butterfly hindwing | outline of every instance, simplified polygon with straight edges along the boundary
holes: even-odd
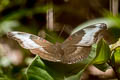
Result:
[[[90,53],[92,44],[96,43],[99,39],[100,37],[101,39],[100,33],[104,31],[105,29],[106,31],[106,25],[103,23],[98,24],[92,25],[82,29],[79,31],[70,36],[70,37],[63,42],[61,47],[64,52],[64,57],[63,55],[62,61],[63,63],[67,63],[70,64],[78,62],[87,57],[88,57],[89,53]]]
[[[8,38],[9,37],[17,41],[18,43],[19,41],[19,43],[23,48],[28,49],[32,52],[32,53],[37,54],[43,59],[55,62],[59,62],[61,57],[60,53],[59,52],[59,46],[57,46],[40,37],[27,33],[21,32],[9,32],[8,34]]]

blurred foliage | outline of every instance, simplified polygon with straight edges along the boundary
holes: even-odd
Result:
[[[52,0],[0,0],[0,38],[2,39],[5,35],[7,32],[15,30],[31,33],[36,35],[41,31],[39,30],[44,30],[46,35],[45,38],[51,42],[54,43],[59,42],[63,42],[65,37],[69,35],[70,34],[67,34],[63,33],[63,37],[59,36],[59,33],[63,30],[60,30],[57,32],[50,31],[46,29],[46,13],[50,8],[54,8],[55,12],[56,10],[54,17],[56,22],[60,22],[58,23],[60,24],[66,25],[65,24],[72,26],[74,28],[75,28],[72,33],[72,34],[89,25],[99,23],[106,23],[108,27],[109,30],[112,34],[116,40],[120,37],[120,32],[119,34],[120,28],[120,15],[116,16],[113,16],[109,11],[105,13],[104,9],[108,9],[108,4],[108,0],[92,0],[94,1],[88,0],[88,2],[87,2],[83,0],[53,0],[53,3]],[[80,66],[80,68],[76,74],[71,73],[71,74],[64,75],[64,70],[66,67],[64,69],[64,65],[61,69],[62,64],[58,64],[56,63],[53,65],[53,63],[41,60],[39,56],[36,56],[34,59],[32,58],[35,56],[28,54],[23,54],[24,58],[23,62],[19,65],[16,65],[12,64],[8,58],[0,55],[0,80],[26,80],[26,75],[28,79],[29,80],[60,80],[58,79],[63,80],[61,79],[68,80],[78,80],[81,76],[84,71],[90,64],[94,64],[97,68],[103,71],[104,71],[109,68],[108,63],[110,58],[112,62],[112,67],[115,67],[115,70],[119,76],[120,72],[119,63],[119,54],[120,52],[118,47],[115,47],[112,53],[112,58],[109,57],[111,57],[110,50],[107,43],[103,40],[101,40],[97,45],[97,47],[93,46],[92,50],[88,58],[84,60],[75,66]],[[23,53],[28,53],[30,52],[25,50],[21,49]],[[67,65],[67,68],[74,67],[74,65]],[[2,50],[0,48],[0,54],[3,54]],[[28,61],[32,59],[34,60],[32,62]],[[57,67],[57,69],[56,70],[53,66]],[[17,47],[16,46],[15,44],[13,48]],[[115,46],[119,46],[116,43]],[[101,3],[105,3],[103,4],[101,6]],[[28,63],[30,64],[28,68]],[[0,45],[2,45],[1,42]],[[98,18],[101,17],[103,18]],[[64,26],[59,26],[62,27]],[[97,49],[97,54],[96,52]],[[29,60],[27,61],[24,60]]]
[[[120,38],[117,42],[111,45],[110,45],[112,52],[111,61],[110,61],[112,64],[112,66],[115,72],[117,77],[118,77],[119,80],[120,78],[119,74],[120,76]]]
[[[40,30],[43,30],[48,34],[46,38],[47,39],[54,43],[55,43],[57,39],[58,42],[62,42],[64,39],[60,37],[54,32],[48,30],[43,26],[46,26],[46,13],[48,9],[52,7],[52,4],[48,2],[50,1],[44,0],[36,1],[32,0],[0,0],[0,34],[1,40],[5,41],[4,38],[3,38],[6,33],[14,30],[26,32],[34,34],[38,34]],[[26,80],[25,73],[24,73],[27,66],[25,65],[28,65],[28,61],[26,61],[28,58],[32,59],[31,56],[31,55],[26,54],[22,55],[24,56],[24,60],[21,64],[17,65],[14,65],[8,57],[3,56],[4,54],[5,56],[7,51],[4,50],[4,47],[2,43],[0,43],[0,45],[3,47],[0,47],[0,80]],[[23,53],[29,53],[28,51],[21,49]],[[11,45],[15,46],[17,45],[13,44]],[[6,43],[10,43],[8,42],[6,41]],[[13,58],[15,57],[14,55]],[[8,47],[10,47],[9,45]],[[12,53],[12,51],[10,52]],[[1,55],[2,53],[2,57]],[[12,54],[11,55],[12,58]],[[51,38],[52,37],[54,38]]]
[[[37,5],[37,3],[34,7],[33,5],[38,1],[35,1],[31,0],[30,2],[26,0],[22,1],[23,0],[17,0],[19,1],[14,0],[10,1],[12,0],[1,0],[0,3],[0,31],[1,35],[5,34],[7,32],[14,30],[24,31],[27,32],[37,34],[41,28],[42,27],[41,24],[43,25],[45,22],[45,16],[44,16],[49,8],[53,7],[52,6],[51,4],[47,4],[47,2],[44,6],[44,2],[45,2],[44,0],[41,4],[40,2],[41,5]],[[40,22],[40,26],[39,24]]]

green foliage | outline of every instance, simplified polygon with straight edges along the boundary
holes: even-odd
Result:
[[[7,33],[8,32],[15,30],[17,30],[31,33],[36,34],[37,34],[39,30],[38,29],[38,24],[36,20],[35,22],[34,15],[39,14],[46,14],[47,10],[52,7],[53,7],[51,3],[50,4],[42,5],[44,4],[44,0],[43,3],[41,1],[41,5],[30,8],[28,8],[25,6],[24,5],[27,4],[27,0],[22,1],[20,0],[16,1],[16,0],[9,1],[11,0],[1,0],[0,3],[0,12],[4,11],[3,12],[3,14],[5,10],[5,13],[7,9],[8,10],[7,14],[4,15],[4,17],[1,13],[0,15],[1,19],[0,17],[0,36],[1,36]],[[27,23],[26,25],[22,23],[23,22],[19,20],[23,19],[25,18],[26,19],[30,19],[32,20],[27,20],[27,22],[31,21],[33,23],[29,24]],[[18,6],[19,6],[23,8],[19,8],[14,10],[11,9],[14,9],[14,5],[15,7]],[[24,7],[22,7],[23,5]],[[9,9],[10,7],[10,11]],[[40,27],[42,27],[41,25]]]
[[[36,56],[35,58],[29,67],[28,66],[27,72],[27,76],[28,80],[49,80],[47,79],[52,80],[53,80],[53,79],[46,70],[46,66],[45,65],[41,60],[39,56]]]
[[[113,67],[115,72],[116,72],[116,74],[119,78],[120,80],[120,75],[119,77],[120,73],[120,47],[117,47],[113,52],[113,54],[111,58],[112,66]]]
[[[46,14],[46,11],[53,6],[50,4],[44,4],[44,1],[39,3],[41,5],[37,5],[38,1],[35,0],[35,3],[31,3],[31,0],[16,0],[18,1],[14,0],[0,0],[0,37],[1,39],[3,35],[6,35],[7,32],[13,31],[17,30],[15,31],[21,31],[30,33],[34,34],[38,34],[38,33],[42,26],[37,25],[40,23],[40,24],[43,22],[36,20],[37,19],[33,16],[40,14]],[[11,61],[7,60],[9,61],[7,61],[3,59],[4,57],[2,56],[1,58],[1,50],[0,53],[0,80],[24,80],[24,73],[20,72],[27,66],[24,65],[26,65],[24,61],[24,59],[21,65],[20,63],[19,66],[16,66],[11,63],[10,64],[10,65],[6,63]],[[36,5],[34,6],[32,5],[30,9],[29,7],[29,3],[34,4]],[[25,58],[29,56],[25,54],[23,57]],[[5,64],[6,65],[8,66],[4,66],[1,62]],[[38,18],[43,21],[41,18],[42,17]],[[17,46],[13,44],[15,48]],[[2,39],[0,41],[3,40],[5,39]],[[22,52],[26,53],[25,51]],[[7,38],[5,36],[3,37]],[[11,68],[8,68],[9,66]],[[6,55],[5,53],[4,55]],[[6,43],[7,45],[7,42]],[[8,72],[7,70],[8,69]]]
[[[12,20],[10,20],[6,21],[8,20],[1,22],[0,25],[0,36],[2,36],[2,35],[7,33],[8,32],[13,30],[11,29],[19,26],[19,25],[18,21]]]
[[[104,41],[106,40],[101,39],[103,40],[100,40],[97,46],[97,56],[93,62],[93,64],[101,64],[105,63],[109,60],[111,53],[110,55],[110,50],[109,45]]]
[[[109,46],[105,41],[103,38],[102,40],[100,40],[97,46],[97,52],[96,50],[97,54],[96,57],[92,63],[93,64],[99,69],[103,71],[106,71],[109,67],[107,63],[110,58],[111,53],[110,50]]]
[[[115,72],[118,79],[120,79],[120,75],[119,77],[120,73],[120,39],[115,43],[110,45],[112,51],[112,55],[110,60],[112,68],[113,68]]]
[[[8,75],[7,77],[3,72],[1,68],[0,69],[0,80],[13,80],[9,78],[8,79]]]

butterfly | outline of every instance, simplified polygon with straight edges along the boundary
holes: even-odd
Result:
[[[16,31],[10,32],[8,32],[7,36],[17,41],[23,48],[28,49],[34,54],[35,54],[39,55],[42,59],[54,62],[58,62],[66,64],[71,64],[76,63],[88,57],[89,53],[90,53],[92,44],[93,44],[97,43],[100,39],[101,38],[103,37],[103,32],[107,30],[107,25],[103,23],[98,23],[100,24],[96,24],[88,26],[69,36],[63,43],[59,43],[53,44],[50,42],[42,38],[35,35],[23,32]]]

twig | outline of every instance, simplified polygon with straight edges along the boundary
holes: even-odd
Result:
[[[47,17],[46,15],[47,21],[47,28],[52,31],[53,31],[54,27],[53,18],[53,8],[50,8],[47,12]]]
[[[115,17],[118,13],[119,1],[120,0],[110,0],[110,10],[113,14]]]

